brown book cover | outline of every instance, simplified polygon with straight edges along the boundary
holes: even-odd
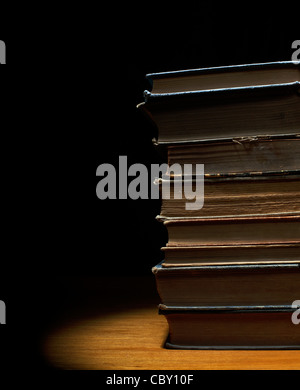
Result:
[[[195,168],[196,164],[204,164],[205,174],[210,175],[216,175],[232,173],[251,173],[256,172],[260,173],[277,172],[285,172],[300,169],[300,134],[281,137],[262,137],[258,136],[249,138],[245,137],[236,137],[235,139],[221,142],[206,142],[174,144],[167,147],[167,153],[168,165],[179,164],[183,169],[185,164],[192,164],[193,174],[195,174]]]
[[[296,243],[274,244],[226,245],[206,245],[190,247],[161,247],[164,254],[164,261],[161,267],[175,267],[198,266],[208,265],[239,264],[261,264],[300,263],[300,242]]]
[[[220,175],[213,177],[207,174],[204,178],[204,189],[201,188],[201,182],[195,178],[194,180],[187,177],[176,177],[182,181],[177,185],[173,177],[158,180],[161,192],[161,210],[160,214],[157,218],[160,220],[169,220],[183,218],[212,217],[258,216],[261,215],[295,214],[300,213],[300,170],[298,174],[294,173],[284,174],[283,173],[264,175],[259,174],[239,175]],[[204,199],[203,207],[195,210],[187,210],[186,206],[189,202],[194,203],[195,199],[190,200],[185,197],[185,188],[186,184],[196,194],[200,196],[199,191],[203,191]],[[164,187],[171,190],[164,194],[163,187]]]
[[[192,308],[170,307],[163,305],[159,305],[159,313],[165,315],[169,325],[169,336],[165,344],[165,348],[180,349],[225,350],[300,350],[300,334],[299,325],[293,324],[292,317],[296,309],[291,305],[257,306],[199,307]]]
[[[223,306],[246,305],[288,305],[300,298],[300,267],[299,263],[284,264],[220,265],[163,268],[162,263],[153,268],[158,290],[162,304],[169,306],[214,306],[218,305]]]
[[[204,218],[168,220],[163,223],[167,229],[169,238],[167,246],[186,246],[209,245],[225,245],[248,244],[270,244],[299,242],[300,234],[300,215],[284,216],[272,216],[263,215],[256,217],[238,217],[234,218],[228,217]]]

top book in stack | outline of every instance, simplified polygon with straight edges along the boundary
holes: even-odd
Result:
[[[254,64],[187,70],[149,74],[146,76],[153,86],[151,92],[145,90],[145,101],[138,106],[151,118],[159,129],[158,144],[172,144],[234,139],[245,139],[260,137],[279,137],[299,134],[300,124],[300,63],[286,61],[258,64]]]

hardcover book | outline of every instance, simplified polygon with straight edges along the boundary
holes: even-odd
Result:
[[[263,175],[258,173],[223,175],[214,176],[210,175],[205,175],[204,180],[204,203],[202,208],[186,211],[186,204],[190,202],[185,196],[184,187],[188,183],[194,194],[200,186],[200,182],[197,182],[197,177],[193,179],[184,176],[184,185],[180,181],[178,186],[173,176],[168,179],[162,179],[158,181],[161,187],[161,210],[160,214],[157,218],[160,220],[187,219],[205,217],[238,217],[245,216],[277,215],[300,214],[300,172],[296,172],[267,174]],[[170,188],[170,192],[164,197],[163,187],[165,185]]]
[[[299,134],[300,122],[300,97],[299,92],[300,82],[296,81],[292,83],[272,85],[253,86],[240,88],[193,91],[170,94],[156,94],[146,93],[146,102],[138,106],[158,128],[158,144],[169,144],[187,142],[197,142],[203,140],[221,140],[245,137],[268,136],[292,134]]]
[[[164,261],[161,267],[175,267],[198,266],[208,265],[239,264],[267,264],[290,263],[300,263],[300,242],[295,243],[275,244],[244,244],[222,245],[199,245],[191,247],[161,247],[164,254]]]
[[[206,90],[226,88],[233,88],[257,85],[277,84],[294,82],[300,79],[300,62],[281,61],[280,62],[258,63],[242,65],[237,65],[194,69],[155,73],[147,74],[146,77],[152,85],[151,94],[157,94],[183,92],[201,90]]]
[[[300,297],[300,267],[299,263],[287,264],[275,264],[236,265],[219,265],[163,268],[161,263],[152,269],[156,279],[157,287],[161,299],[161,303],[170,306],[185,306],[189,307],[198,306],[212,306],[269,305],[289,305]]]
[[[165,315],[169,325],[170,331],[168,339],[165,345],[168,348],[178,349],[231,350],[274,350],[300,350],[300,333],[299,328],[291,320],[295,308],[290,305],[260,306],[199,307],[191,308],[185,308],[169,307],[164,305],[160,305],[160,314]]]
[[[265,174],[271,172],[286,172],[298,170],[300,166],[300,134],[282,136],[280,137],[267,137],[259,136],[247,138],[248,137],[237,137],[232,140],[209,142],[205,141],[192,143],[175,144],[167,146],[168,164],[170,167],[174,164],[178,164],[182,166],[185,164],[192,164],[192,173],[195,174],[195,168],[196,164],[204,164],[206,175],[238,174],[255,173]]]
[[[284,216],[271,216],[261,215],[258,217],[238,217],[234,218],[228,217],[204,218],[168,220],[163,223],[167,227],[169,239],[166,246],[184,246],[207,245],[259,244],[265,244],[286,243],[299,242],[300,232],[300,215]]]

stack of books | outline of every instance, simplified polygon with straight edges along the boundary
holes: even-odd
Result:
[[[166,148],[168,157],[168,170],[158,181],[162,187],[166,180],[170,186],[170,195],[162,197],[161,213],[158,217],[168,230],[168,244],[162,248],[165,260],[153,268],[161,301],[158,312],[165,315],[169,325],[169,336],[165,347],[183,349],[300,349],[300,327],[293,319],[300,297],[300,63],[286,62],[269,63],[208,68],[150,74],[146,76],[152,84],[151,92],[145,90],[145,101],[138,106],[156,126],[158,135],[155,143]],[[176,185],[178,178],[183,183],[188,182],[195,194],[202,189],[204,176],[204,204],[201,208],[186,207],[192,200]],[[199,175],[199,165],[204,163],[204,175]]]

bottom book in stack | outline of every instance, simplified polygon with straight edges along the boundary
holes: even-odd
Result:
[[[300,332],[298,327],[292,322],[291,318],[295,309],[293,306],[286,305],[268,306],[251,306],[205,307],[194,307],[190,308],[186,307],[169,307],[164,305],[160,305],[160,313],[166,316],[170,330],[169,337],[165,345],[167,348],[182,349],[300,349]]]
[[[297,309],[295,302],[300,296],[300,266],[298,262],[278,264],[242,264],[180,267],[165,267],[163,262],[153,268],[161,301],[159,308],[160,314],[164,314],[169,324],[169,336],[166,344],[168,348],[191,349],[300,349],[300,328],[293,320],[294,314]]]

